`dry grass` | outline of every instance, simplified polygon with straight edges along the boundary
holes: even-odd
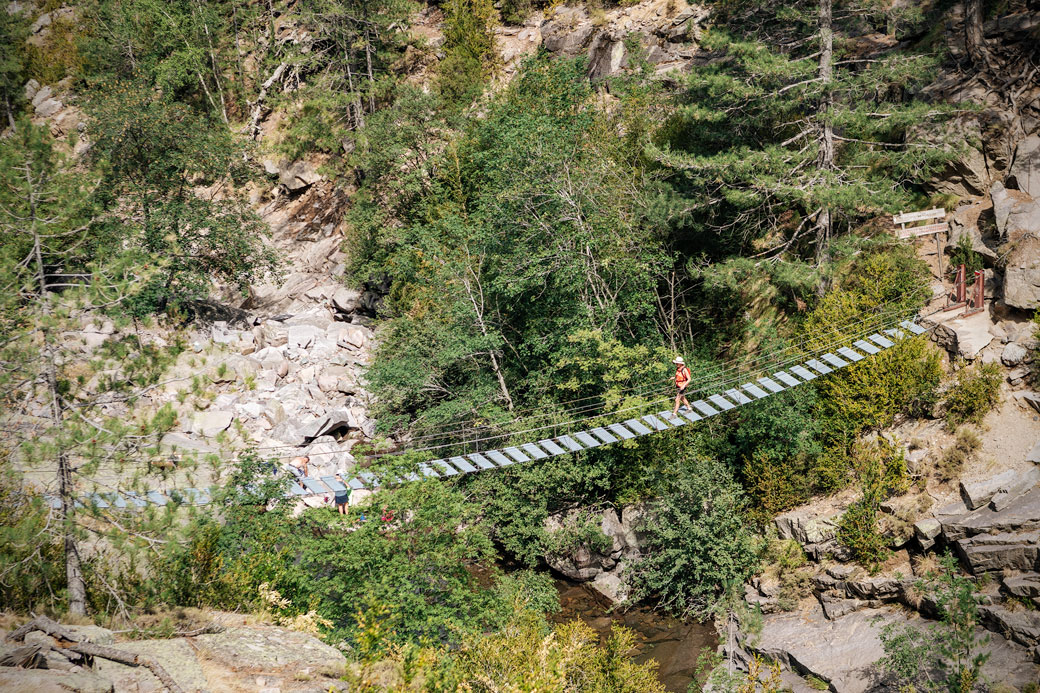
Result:
[[[953,444],[945,449],[937,466],[937,470],[940,480],[947,481],[959,477],[966,463],[973,460],[982,443],[981,439],[976,431],[967,426],[961,426],[956,432]]]
[[[939,570],[940,566],[938,559],[934,553],[921,555],[915,554],[911,556],[911,564],[913,573],[917,577],[924,577],[930,574],[934,574]]]

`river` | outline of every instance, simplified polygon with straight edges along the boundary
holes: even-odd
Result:
[[[634,630],[636,638],[636,660],[642,663],[652,658],[659,663],[658,677],[670,693],[686,693],[695,676],[698,658],[703,651],[715,651],[717,640],[714,628],[709,625],[693,622],[685,622],[645,606],[636,607],[623,611],[610,612],[610,601],[586,585],[557,577],[556,584],[560,599],[561,611],[551,618],[556,622],[565,622],[579,617],[605,639],[615,622]]]

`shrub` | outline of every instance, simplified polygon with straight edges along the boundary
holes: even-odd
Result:
[[[971,239],[967,236],[962,236],[951,253],[949,261],[949,273],[954,279],[961,264],[965,265],[965,273],[966,277],[972,277],[975,271],[983,269],[983,256],[975,250]]]
[[[51,24],[47,31],[47,36],[42,45],[27,43],[25,47],[28,77],[36,79],[40,84],[54,84],[67,76],[77,74],[85,64],[77,45],[80,35],[74,22],[68,19],[61,18]]]
[[[407,646],[395,648],[377,657],[363,657],[360,666],[350,668],[344,677],[350,689],[359,691],[392,690],[398,691],[463,690],[484,693],[501,690],[584,691],[591,693],[664,693],[664,687],[657,678],[655,662],[636,663],[632,657],[635,641],[632,631],[617,625],[603,642],[589,626],[578,620],[551,626],[539,615],[517,603],[503,628],[495,632],[469,635],[455,648]],[[368,625],[365,641],[378,642],[388,635],[374,623]]]
[[[869,361],[851,366],[824,381],[820,387],[821,394],[819,411],[824,433],[829,445],[812,470],[816,483],[824,489],[836,489],[847,485],[849,477],[848,451],[856,436],[863,430],[879,429],[891,425],[897,413],[926,411],[932,407],[941,375],[940,353],[920,337],[905,340],[896,346],[878,354]]]
[[[449,103],[465,103],[479,94],[486,80],[492,76],[496,58],[494,29],[497,22],[497,13],[491,0],[450,0],[445,6],[445,57],[441,62],[439,73],[439,85],[442,96]]]
[[[744,484],[753,501],[748,512],[749,517],[757,526],[767,526],[775,516],[797,505],[804,500],[804,495],[797,492],[792,473],[794,466],[787,460],[774,460],[766,455],[758,454],[746,460],[743,469]]]
[[[899,622],[889,624],[882,629],[880,636],[885,655],[879,662],[881,668],[893,678],[899,690],[939,691],[944,687],[954,693],[971,693],[980,679],[981,668],[990,655],[983,651],[990,637],[978,634],[979,627],[976,588],[971,580],[958,574],[956,560],[948,554],[943,557],[940,570],[929,574],[914,586],[917,591],[931,596],[941,616],[940,622],[926,630]],[[935,680],[937,674],[943,675],[941,680]]]
[[[778,607],[783,611],[794,610],[799,600],[811,594],[811,577],[814,571],[808,564],[807,556],[799,543],[794,540],[779,540],[773,532],[767,539],[761,560],[763,566],[762,579],[774,579],[779,582],[780,590],[778,597]]]
[[[806,682],[811,689],[823,691],[829,690],[829,684],[825,681],[811,674],[806,678]]]
[[[811,471],[813,485],[823,490],[843,488],[850,480],[848,454],[855,439],[862,431],[886,427],[902,412],[917,415],[930,411],[941,376],[940,353],[922,338],[907,338],[894,347],[821,380],[817,413],[822,428],[823,452],[815,462]],[[830,348],[838,341],[845,341],[867,329],[872,318],[876,329],[896,317],[910,314],[922,305],[927,294],[926,269],[910,248],[899,247],[867,253],[856,259],[843,269],[838,288],[823,297],[807,318],[803,329],[811,348]]]
[[[545,552],[551,555],[562,556],[568,555],[583,547],[594,553],[602,553],[610,550],[611,540],[603,532],[598,521],[600,515],[590,511],[586,511],[566,522],[560,529],[548,534],[544,543]]]
[[[703,681],[703,690],[726,692],[755,693],[780,693],[791,689],[782,680],[779,662],[764,660],[756,654],[748,662],[746,672],[738,670],[730,672],[728,667],[723,665],[724,659],[723,655],[704,651],[698,661],[696,680],[688,687],[688,693],[702,690],[701,681]]]
[[[724,593],[726,584],[741,584],[756,566],[756,548],[744,521],[745,501],[743,492],[726,467],[715,459],[701,459],[693,461],[682,470],[670,489],[653,504],[650,515],[653,519],[642,528],[647,534],[647,555],[635,568],[633,579],[635,596],[644,597],[653,594],[659,596],[661,605],[682,617],[708,613]]]
[[[888,540],[880,531],[878,520],[881,502],[887,498],[906,491],[909,486],[909,477],[902,451],[881,438],[873,441],[857,443],[851,460],[862,491],[862,497],[850,506],[839,520],[838,541],[852,552],[853,558],[872,572],[876,572],[889,555]]]
[[[534,8],[535,4],[530,0],[502,0],[500,12],[501,10],[502,19],[505,24],[511,24],[516,25],[523,24],[529,17]]]
[[[729,441],[734,459],[745,459],[742,471],[742,481],[750,496],[749,516],[756,524],[765,525],[771,522],[774,516],[807,500],[810,494],[807,471],[820,454],[819,443],[819,423],[813,412],[816,402],[816,394],[814,388],[793,388],[754,405],[740,409]]]
[[[1002,375],[1000,366],[996,362],[963,368],[958,372],[954,383],[947,392],[943,402],[948,426],[952,429],[966,422],[980,424],[987,413],[999,403],[999,391]]]
[[[854,560],[868,568],[872,574],[877,572],[884,561],[889,557],[888,542],[878,529],[877,515],[879,510],[877,505],[865,497],[849,506],[840,519],[837,536],[838,541],[850,550]]]
[[[42,497],[23,485],[5,461],[0,468],[0,577],[0,603],[4,608],[26,613],[45,605],[58,609],[61,604],[60,596],[65,590],[65,578],[63,548],[60,538],[47,532],[50,512]]]

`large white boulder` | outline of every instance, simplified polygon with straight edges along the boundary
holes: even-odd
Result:
[[[952,354],[957,355],[967,360],[972,360],[996,338],[990,330],[992,324],[987,312],[983,311],[966,317],[943,315],[936,318],[943,321],[937,324],[934,333],[935,339],[938,344]]]
[[[343,348],[357,350],[363,348],[370,338],[371,331],[361,325],[338,323],[329,327],[329,336],[335,338],[339,346]]]
[[[332,304],[340,313],[350,314],[356,311],[360,302],[361,292],[355,289],[351,289],[346,287],[339,287],[331,297]]]
[[[315,339],[324,336],[324,330],[316,326],[303,324],[305,325],[293,325],[288,328],[288,346],[305,349],[311,346]]]
[[[211,411],[199,412],[195,415],[192,424],[192,432],[207,438],[214,437],[229,428],[234,418],[232,412],[219,410],[209,410]]]
[[[299,161],[289,164],[283,164],[278,172],[279,182],[283,186],[290,191],[296,191],[301,190],[322,180],[322,176],[314,165],[305,161]]]
[[[993,210],[998,230],[1002,241],[1014,243],[1026,237],[1040,237],[1040,203],[1026,193],[1016,190],[1008,190],[999,182],[995,182],[991,188],[991,196],[993,203]]]

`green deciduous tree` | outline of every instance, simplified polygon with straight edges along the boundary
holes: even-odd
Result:
[[[275,252],[263,242],[268,229],[231,184],[245,179],[239,150],[225,127],[139,82],[118,81],[93,94],[88,103],[93,162],[103,171],[103,201],[111,211],[102,219],[107,232],[115,244],[137,246],[161,268],[139,292],[139,310],[146,312],[206,296],[214,279],[242,290],[277,269]]]
[[[266,607],[264,594],[279,594],[278,615],[288,619],[313,611],[331,637],[357,645],[365,659],[378,659],[394,648],[406,645],[458,643],[466,636],[499,626],[508,618],[516,598],[541,613],[558,609],[554,589],[547,577],[525,572],[505,576],[498,571],[486,521],[473,499],[453,485],[439,482],[415,483],[383,490],[366,501],[354,503],[346,516],[318,508],[293,518],[292,505],[284,500],[285,481],[267,476],[271,465],[255,454],[245,454],[213,502],[220,515],[204,517],[190,531],[193,541],[165,552],[160,587],[165,602],[236,608],[242,605]]]
[[[651,505],[648,521],[643,529],[647,534],[646,555],[632,570],[638,596],[658,595],[663,606],[682,616],[704,615],[709,612],[729,584],[741,584],[755,568],[757,551],[744,522],[745,498],[742,490],[722,463],[711,459],[691,459],[680,469],[672,487]]]
[[[299,564],[310,579],[312,595],[320,601],[320,611],[341,635],[354,636],[360,616],[380,618],[394,635],[381,644],[388,647],[393,641],[408,642],[457,640],[463,632],[479,630],[492,624],[486,620],[493,615],[492,592],[481,587],[471,570],[481,565],[489,565],[494,555],[487,531],[475,513],[476,507],[450,485],[436,483],[412,484],[379,495],[378,504],[355,510],[349,517],[357,525],[341,524],[329,527],[326,517],[314,516],[304,522],[299,530],[317,537],[303,544]]]
[[[448,139],[432,162],[420,158],[418,163],[433,175],[429,178],[405,173],[412,189],[422,190],[413,209],[394,210],[393,220],[384,225],[355,220],[373,234],[361,243],[375,252],[377,263],[359,264],[354,273],[363,276],[379,266],[393,274],[387,338],[370,376],[387,410],[403,418],[382,417],[387,425],[417,418],[421,428],[466,418],[500,421],[533,389],[542,392],[553,386],[536,376],[567,350],[567,335],[579,329],[600,328],[606,339],[625,334],[638,341],[653,334],[654,283],[664,259],[651,230],[637,222],[641,188],[637,173],[615,148],[617,143],[607,124],[594,112],[582,61],[550,61],[543,58],[532,62],[493,105],[486,119],[478,120],[457,139]],[[408,171],[411,155],[427,155],[429,145],[416,149],[401,147],[405,160],[383,170]],[[385,220],[383,209],[368,208]]]

